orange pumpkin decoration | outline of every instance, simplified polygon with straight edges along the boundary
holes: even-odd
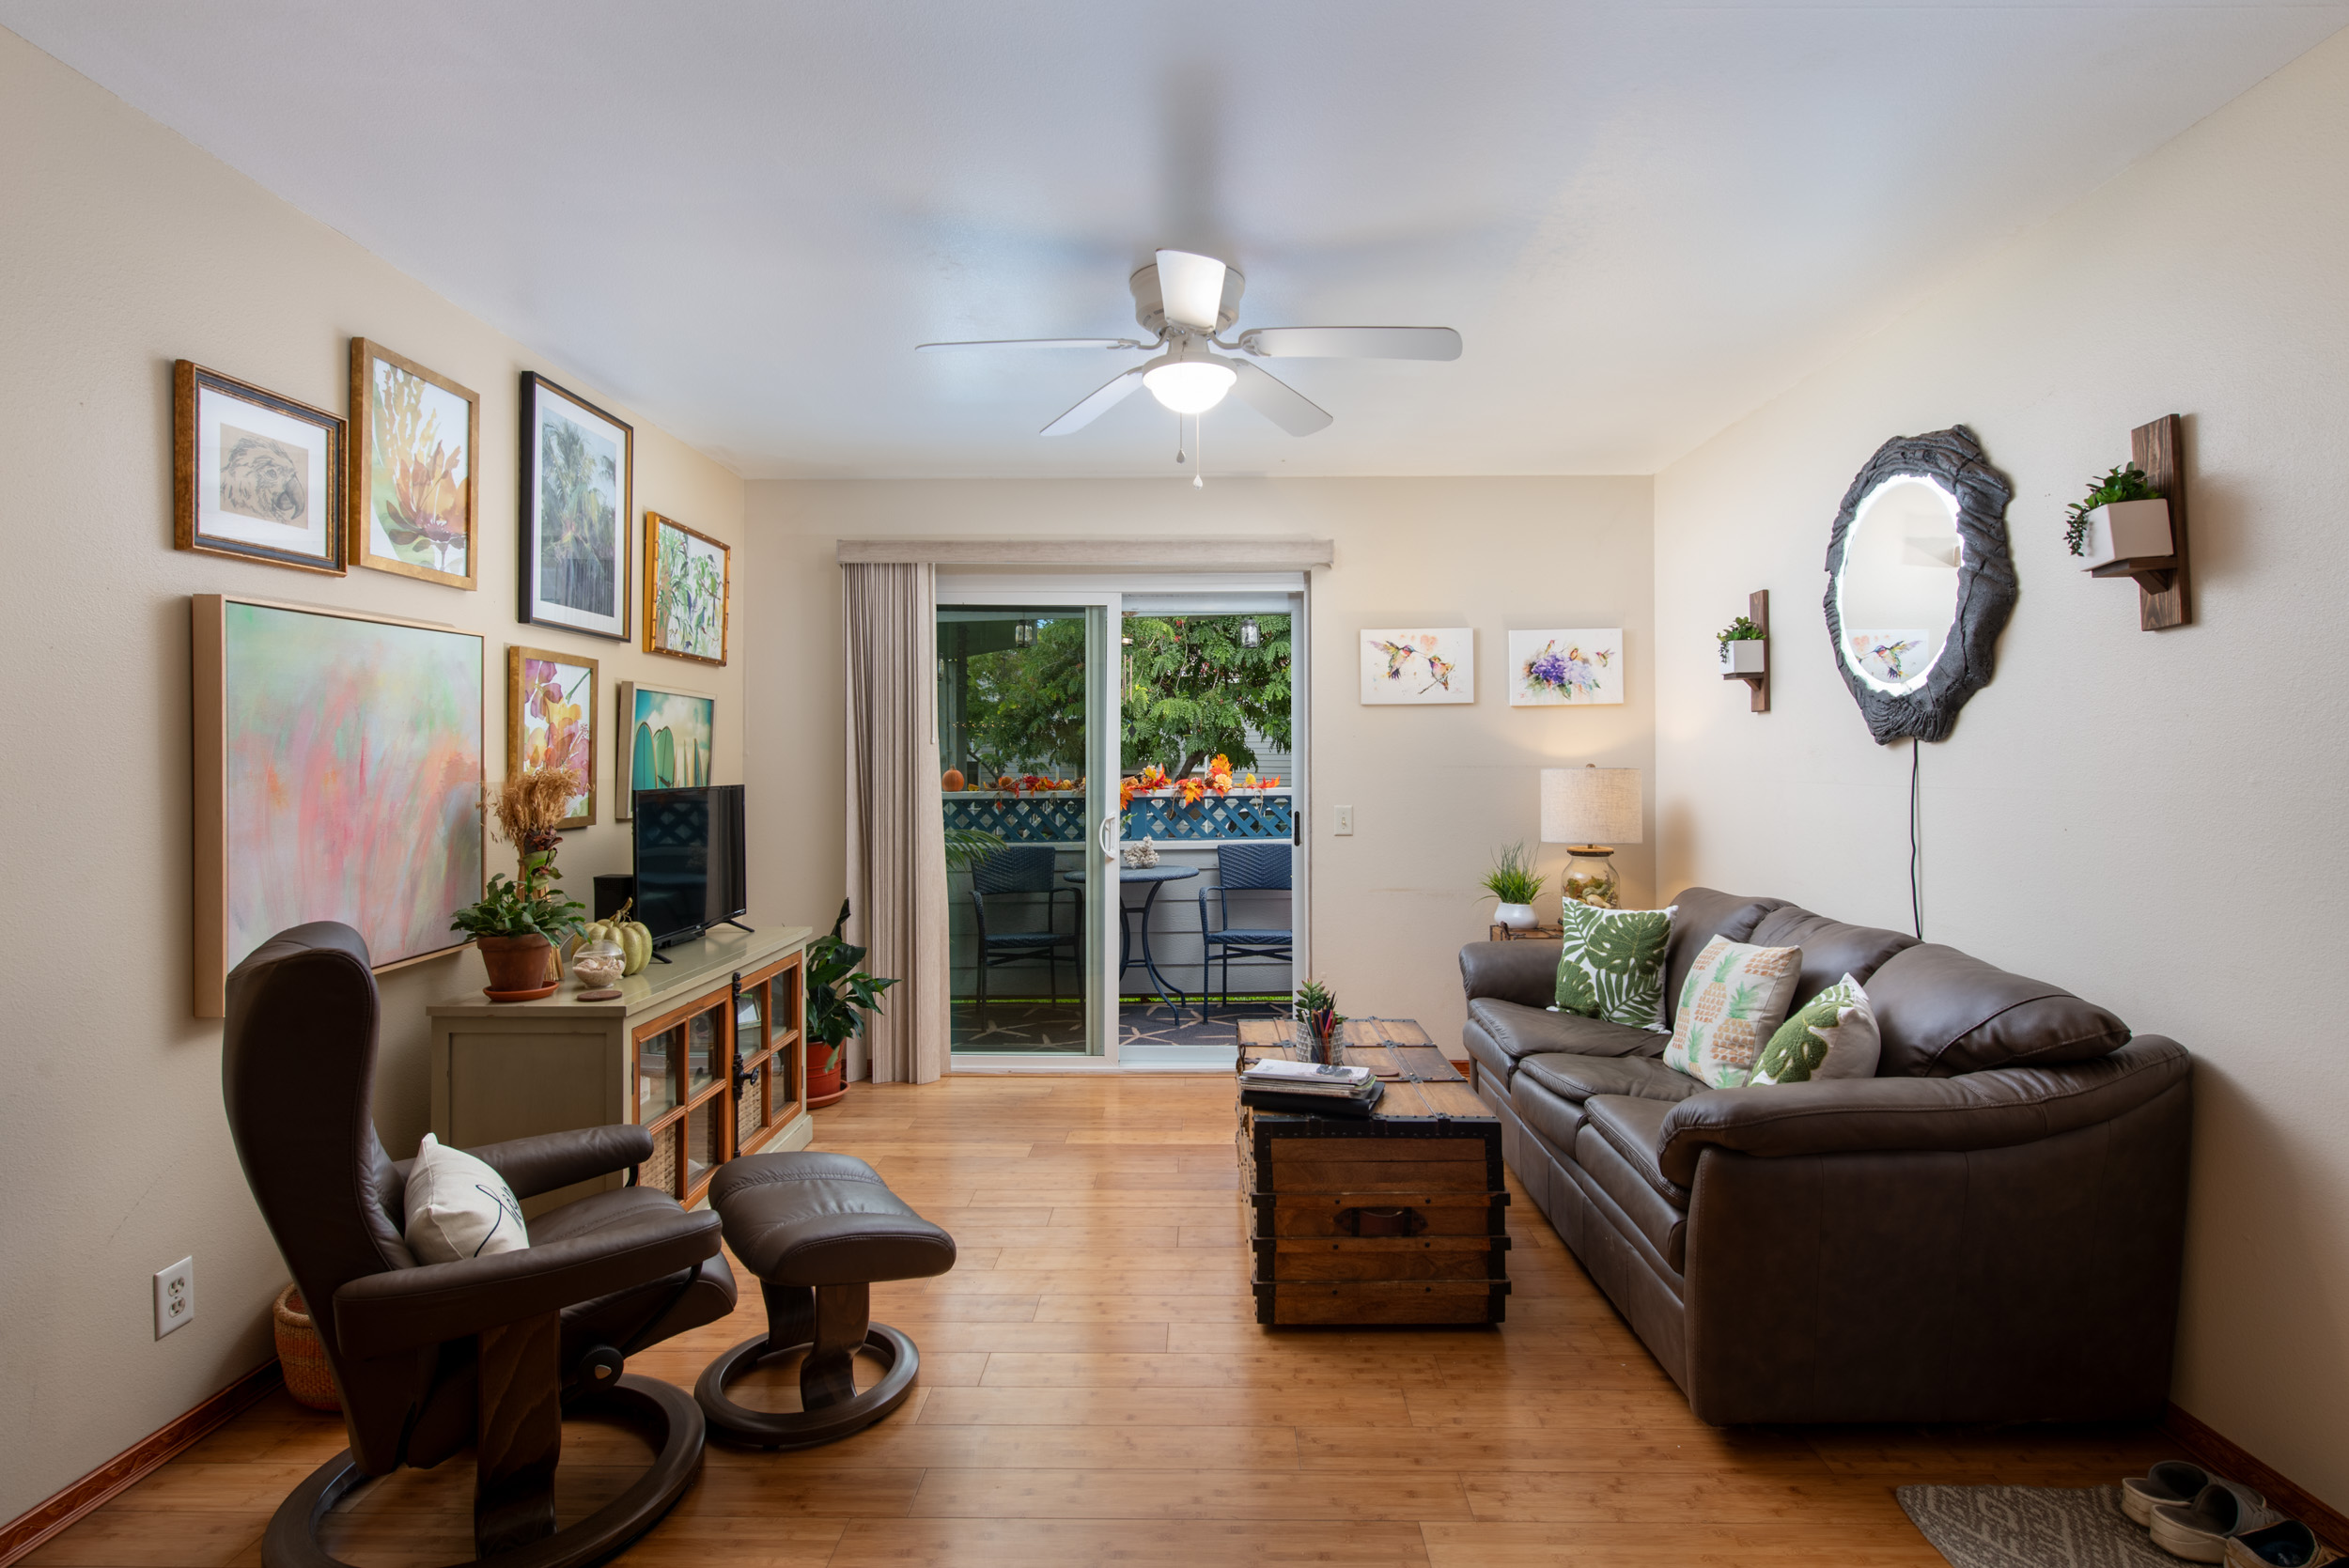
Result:
[[[944,773],[941,781],[942,790],[949,792],[958,792],[964,789],[966,782],[963,773],[957,768],[949,768]]]

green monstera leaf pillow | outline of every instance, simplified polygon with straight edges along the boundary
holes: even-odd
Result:
[[[1563,946],[1555,990],[1556,1005],[1560,1011],[1661,1032],[1664,959],[1675,907],[1657,910],[1614,910],[1566,901],[1562,910]]]
[[[1793,1013],[1767,1041],[1749,1082],[1757,1086],[1831,1079],[1874,1077],[1881,1050],[1880,1033],[1870,1001],[1858,981],[1848,974]]]

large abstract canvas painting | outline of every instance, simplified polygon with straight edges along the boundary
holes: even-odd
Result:
[[[706,695],[656,689],[624,681],[618,685],[618,711],[621,722],[615,747],[617,781],[617,816],[625,820],[633,816],[632,797],[635,790],[700,785],[711,783],[715,699]]]
[[[226,972],[280,929],[313,921],[338,921],[359,931],[379,970],[457,948],[465,939],[449,927],[453,912],[482,894],[483,847],[479,803],[484,773],[483,638],[448,629],[203,595],[194,600],[196,899],[195,1009],[199,1016],[222,1016]]]
[[[632,427],[532,372],[521,377],[521,620],[625,641],[630,637],[630,530],[632,515]]]

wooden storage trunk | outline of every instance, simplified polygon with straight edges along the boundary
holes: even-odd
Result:
[[[1417,1028],[1404,1019],[1350,1021],[1344,1059],[1392,1076],[1377,1113],[1366,1120],[1239,1108],[1238,1153],[1248,1202],[1257,1319],[1267,1325],[1483,1324],[1503,1321],[1507,1295],[1505,1191],[1499,1123]],[[1285,1024],[1244,1024],[1241,1065],[1257,1055],[1286,1055]]]

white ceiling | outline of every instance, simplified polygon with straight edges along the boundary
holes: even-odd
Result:
[[[1221,255],[1248,275],[1240,324],[1450,324],[1467,339],[1455,364],[1286,362],[1274,370],[1337,416],[1328,431],[1291,439],[1236,403],[1206,419],[1209,474],[1646,473],[1677,456],[2015,231],[2056,210],[2349,22],[2342,4],[1566,5],[1417,0],[969,4],[443,0],[0,0],[4,23],[517,339],[746,475],[1172,474],[1174,418],[1139,395],[1076,436],[1045,441],[1035,431],[1134,357],[1087,353],[915,355],[919,340],[1134,332],[1126,275],[1159,244]]]

